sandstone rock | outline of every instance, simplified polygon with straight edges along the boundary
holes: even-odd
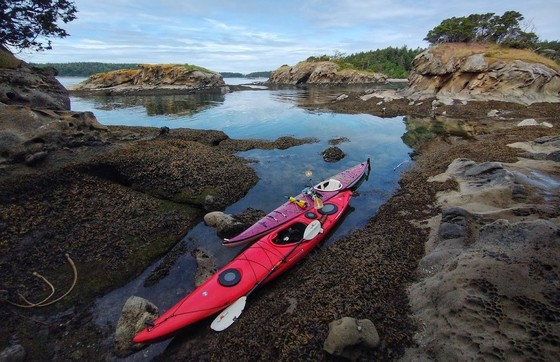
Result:
[[[554,151],[547,155],[546,156],[546,160],[550,160],[556,162],[560,162],[560,151]]]
[[[466,58],[465,62],[461,65],[461,71],[467,73],[479,73],[487,70],[489,66],[484,57],[484,54],[475,54]]]
[[[552,332],[553,339],[543,339],[538,336],[548,333],[560,315],[551,296],[558,289],[554,281],[559,270],[556,260],[560,246],[558,236],[559,226],[547,220],[538,220],[530,222],[512,223],[505,220],[498,220],[482,227],[479,241],[462,248],[451,257],[439,259],[440,265],[433,274],[412,286],[409,291],[412,308],[423,329],[415,336],[421,352],[415,356],[414,350],[409,350],[403,360],[412,361],[423,355],[429,355],[436,360],[456,360],[465,358],[464,351],[469,350],[469,356],[484,359],[496,357],[502,360],[541,358],[546,359],[559,354],[555,343],[557,332]],[[510,348],[518,345],[532,346],[529,348]],[[534,323],[536,317],[540,323]]]
[[[472,215],[464,209],[458,208],[451,208],[443,211],[442,216],[441,222],[439,228],[439,235],[443,240],[450,239],[459,238],[463,238],[467,237],[469,231],[468,226],[468,222]]]
[[[344,317],[329,324],[329,333],[327,338],[324,343],[324,350],[331,354],[348,358],[353,358],[352,348],[357,347],[375,348],[379,345],[380,339],[374,323],[367,319],[358,320],[351,317]]]
[[[287,84],[291,85],[314,84],[351,84],[386,83],[386,77],[381,74],[362,71],[350,70],[341,71],[336,63],[328,61],[318,62],[311,62],[303,61],[292,67],[288,66],[283,66],[272,72],[268,81],[270,84]]]
[[[192,91],[213,90],[224,92],[226,88],[225,83],[222,76],[218,73],[190,66],[178,65],[160,65],[140,64],[137,70],[120,70],[92,75],[85,81],[73,87],[72,91],[87,91],[118,94],[119,93],[150,91],[155,89],[173,91]]]
[[[369,100],[373,98],[380,99],[382,99],[382,101],[378,102],[377,105],[381,105],[384,102],[390,102],[396,100],[403,99],[403,97],[401,93],[396,90],[374,90],[360,97],[361,100],[365,101]]]
[[[409,86],[402,94],[414,100],[446,96],[456,99],[469,100],[491,100],[529,104],[537,102],[560,102],[558,95],[560,91],[560,74],[555,70],[548,67],[543,63],[526,61],[518,59],[510,60],[490,60],[486,56],[487,46],[479,44],[446,44],[429,48],[417,56],[413,62],[413,70],[409,77]],[[537,55],[525,57],[530,60]]]
[[[553,359],[560,357],[557,346],[558,332],[553,327],[560,316],[555,298],[560,267],[557,261],[560,249],[560,229],[555,201],[558,197],[557,167],[550,162],[521,160],[513,164],[493,162],[476,163],[466,159],[455,159],[445,173],[459,184],[459,189],[438,194],[438,205],[445,208],[439,224],[437,217],[430,219],[431,231],[429,239],[425,246],[426,253],[419,263],[418,274],[422,277],[409,288],[409,299],[415,320],[421,328],[415,336],[416,347],[409,349],[401,361],[415,361],[430,356],[433,360],[490,359],[506,360]],[[555,136],[532,141],[532,147],[545,149],[555,142]],[[451,225],[446,231],[448,236],[457,238],[443,239],[441,226],[445,223]],[[464,243],[461,232],[465,224],[469,241]],[[552,340],[539,337],[551,334]],[[445,177],[433,177],[443,182]]]
[[[132,340],[136,333],[137,333],[146,327],[146,322],[150,322],[154,320],[158,317],[158,310],[156,306],[147,300],[136,296],[131,296],[126,302],[124,306],[115,331],[115,354],[119,357],[123,358],[144,348],[144,344],[135,344]]]
[[[56,69],[44,70],[29,67],[25,62],[16,59],[13,55],[3,48],[0,48],[0,56],[5,57],[12,57],[18,66],[0,68],[0,103],[7,105],[13,105],[26,106],[36,108],[46,108],[56,110],[70,110],[70,100],[68,92],[55,77]]]
[[[0,105],[0,157],[13,162],[26,162],[31,165],[36,164],[46,158],[48,152],[66,147],[70,148],[95,144],[104,144],[107,140],[109,133],[106,127],[101,125],[91,112],[77,112],[30,108],[25,106]]]

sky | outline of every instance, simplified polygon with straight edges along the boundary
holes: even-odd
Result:
[[[500,15],[509,10],[519,11],[524,17],[523,30],[535,32],[542,40],[560,40],[560,0],[316,0],[74,0],[78,11],[76,21],[60,25],[71,35],[62,39],[52,38],[52,49],[41,52],[25,51],[16,55],[27,62],[46,63],[86,62],[172,64],[192,64],[219,72],[239,72],[245,74],[252,72],[274,70],[285,64],[293,65],[312,56],[356,53],[389,47],[427,48],[429,44],[422,40],[429,31],[446,19],[490,12]]]

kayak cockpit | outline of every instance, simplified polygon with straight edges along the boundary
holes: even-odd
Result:
[[[292,224],[288,227],[279,231],[277,235],[272,239],[273,243],[278,244],[288,244],[297,242],[303,239],[304,233],[308,225],[300,222]]]

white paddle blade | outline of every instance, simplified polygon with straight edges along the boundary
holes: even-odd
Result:
[[[222,311],[214,320],[211,325],[211,329],[215,331],[223,331],[235,322],[238,318],[244,309],[246,304],[247,296],[243,296],[232,304]]]
[[[323,232],[320,221],[318,220],[314,220],[307,226],[304,232],[303,239],[308,240],[315,238],[318,234]]]

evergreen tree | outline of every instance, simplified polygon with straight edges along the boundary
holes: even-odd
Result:
[[[521,13],[514,11],[506,11],[503,15],[499,16],[493,13],[479,14],[473,14],[466,17],[454,17],[443,20],[441,24],[430,30],[424,39],[431,44],[436,44],[452,42],[491,42],[511,47],[522,48],[530,48],[534,46],[538,40],[538,38],[535,33],[522,31],[520,23],[524,18]]]
[[[57,23],[60,21],[67,23],[76,19],[76,15],[77,9],[72,1],[64,0],[4,0],[0,2],[0,45],[5,48],[24,49],[31,49],[39,51],[52,48],[50,40],[45,38],[56,37],[63,38],[69,35],[65,30],[59,27]]]

